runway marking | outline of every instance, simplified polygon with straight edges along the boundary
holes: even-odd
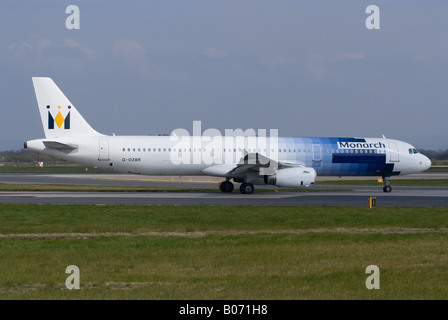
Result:
[[[314,233],[358,234],[405,234],[428,233],[448,233],[448,228],[435,229],[415,228],[387,228],[379,229],[357,228],[318,228],[314,229],[279,230],[243,231],[208,231],[186,232],[152,232],[134,233],[112,232],[86,233],[37,233],[15,234],[0,234],[0,239],[66,239],[70,238],[79,239],[100,238],[107,237],[122,237],[126,238],[143,237],[181,237],[190,238],[204,237],[212,235],[217,236],[229,236],[252,235],[272,235],[291,234],[298,235]]]
[[[187,180],[180,180],[172,178],[170,179],[161,179],[141,178],[120,178],[102,177],[98,177],[98,179],[109,180],[131,181],[137,181],[158,182],[177,182],[198,183],[209,183],[218,184],[219,182],[220,181],[200,180],[195,180],[191,179]]]
[[[214,193],[208,192],[130,192],[94,192],[77,191],[75,192],[59,191],[38,192],[34,191],[9,191],[5,192],[0,192],[0,197],[21,197],[44,198],[144,198],[142,199],[151,198],[158,198],[156,199],[165,198],[201,198],[224,199],[249,199],[264,198],[262,199],[271,198],[278,199],[302,196],[304,195],[301,193],[285,193],[281,194],[277,193],[263,193],[247,195],[241,194],[239,193],[229,194],[218,192]]]

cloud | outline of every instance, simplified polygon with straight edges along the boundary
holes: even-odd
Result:
[[[133,73],[137,73],[141,75],[149,75],[151,68],[147,56],[144,49],[139,42],[132,40],[121,39],[116,41],[113,45],[113,53],[115,57],[122,61],[127,69]]]
[[[83,46],[77,42],[71,39],[65,39],[63,43],[59,45],[55,45],[50,42],[44,41],[40,43],[39,53],[42,57],[49,58],[56,58],[66,60],[72,60],[72,62],[78,61],[84,59],[89,59],[95,56],[94,52]]]
[[[365,58],[364,54],[357,52],[350,52],[348,53],[341,53],[337,54],[337,56],[339,59],[346,60],[364,60],[366,57]]]
[[[328,60],[324,55],[320,54],[309,54],[307,63],[308,69],[311,75],[316,78],[319,78],[325,75],[326,71],[326,65],[328,61]]]
[[[290,59],[283,57],[269,57],[261,59],[261,64],[271,67],[276,67],[287,64],[291,62],[291,59]]]
[[[228,55],[226,52],[213,48],[209,48],[205,53],[207,56],[215,58],[218,57],[224,57]]]
[[[326,55],[322,54],[314,53],[309,54],[307,58],[307,67],[311,75],[315,78],[321,78],[326,76],[331,72],[330,68],[345,61],[352,62],[358,61],[366,59],[365,55],[359,52],[347,52],[345,53],[337,53],[330,55]]]
[[[8,48],[11,55],[19,64],[28,68],[60,69],[61,67],[65,70],[78,70],[89,61],[95,60],[96,56],[97,56],[94,50],[82,45],[73,39],[66,39],[61,42],[63,43],[55,44],[47,38],[40,38],[33,44],[26,42],[17,42],[9,45]]]
[[[37,54],[36,53],[31,44],[25,42],[21,42],[19,43],[15,43],[8,46],[9,52],[11,52],[13,56],[17,58],[18,59],[24,60],[25,59],[29,59],[35,56]]]

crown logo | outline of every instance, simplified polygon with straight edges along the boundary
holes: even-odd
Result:
[[[64,129],[70,129],[70,111],[66,114],[65,119],[60,110],[62,108],[60,105],[57,107],[59,110],[56,116],[54,118],[50,110],[48,112],[48,129],[55,129],[55,124],[60,129],[64,124]],[[49,105],[47,105],[47,109],[51,109]],[[70,110],[71,106],[66,107]]]

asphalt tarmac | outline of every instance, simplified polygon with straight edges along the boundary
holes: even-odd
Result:
[[[290,192],[277,188],[280,192],[256,192],[263,187],[257,186],[254,194],[250,195],[239,194],[237,184],[233,193],[227,194],[220,192],[86,192],[0,192],[0,203],[66,204],[85,204],[108,205],[125,204],[148,205],[252,205],[273,206],[282,205],[295,206],[300,205],[315,206],[368,206],[369,197],[376,197],[376,206],[448,207],[448,187],[412,187],[394,186],[392,181],[393,191],[389,193],[383,193],[381,185],[377,187],[363,186],[319,186],[319,180],[313,190],[317,192]],[[204,188],[218,188],[218,182],[222,179],[210,177],[158,177],[134,175],[104,174],[0,174],[0,183],[19,184],[64,184],[89,185],[142,186],[193,188],[197,189]],[[448,179],[448,174],[421,174],[405,177],[417,179],[424,178]]]

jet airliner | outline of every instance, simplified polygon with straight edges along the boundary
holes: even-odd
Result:
[[[172,175],[183,176],[204,175],[222,177],[223,181],[218,185],[221,192],[233,192],[234,183],[240,183],[240,192],[244,194],[254,193],[254,185],[272,185],[291,188],[306,188],[314,186],[317,176],[375,176],[383,178],[383,192],[392,192],[389,177],[423,172],[431,166],[430,160],[409,143],[393,139],[352,137],[282,137],[250,136],[246,137],[230,136],[178,136],[174,133],[170,136],[129,136],[105,135],[98,132],[90,126],[50,77],[33,77],[32,80],[46,138],[27,141],[24,145],[26,149],[66,159],[73,162],[117,172],[147,175]]]

